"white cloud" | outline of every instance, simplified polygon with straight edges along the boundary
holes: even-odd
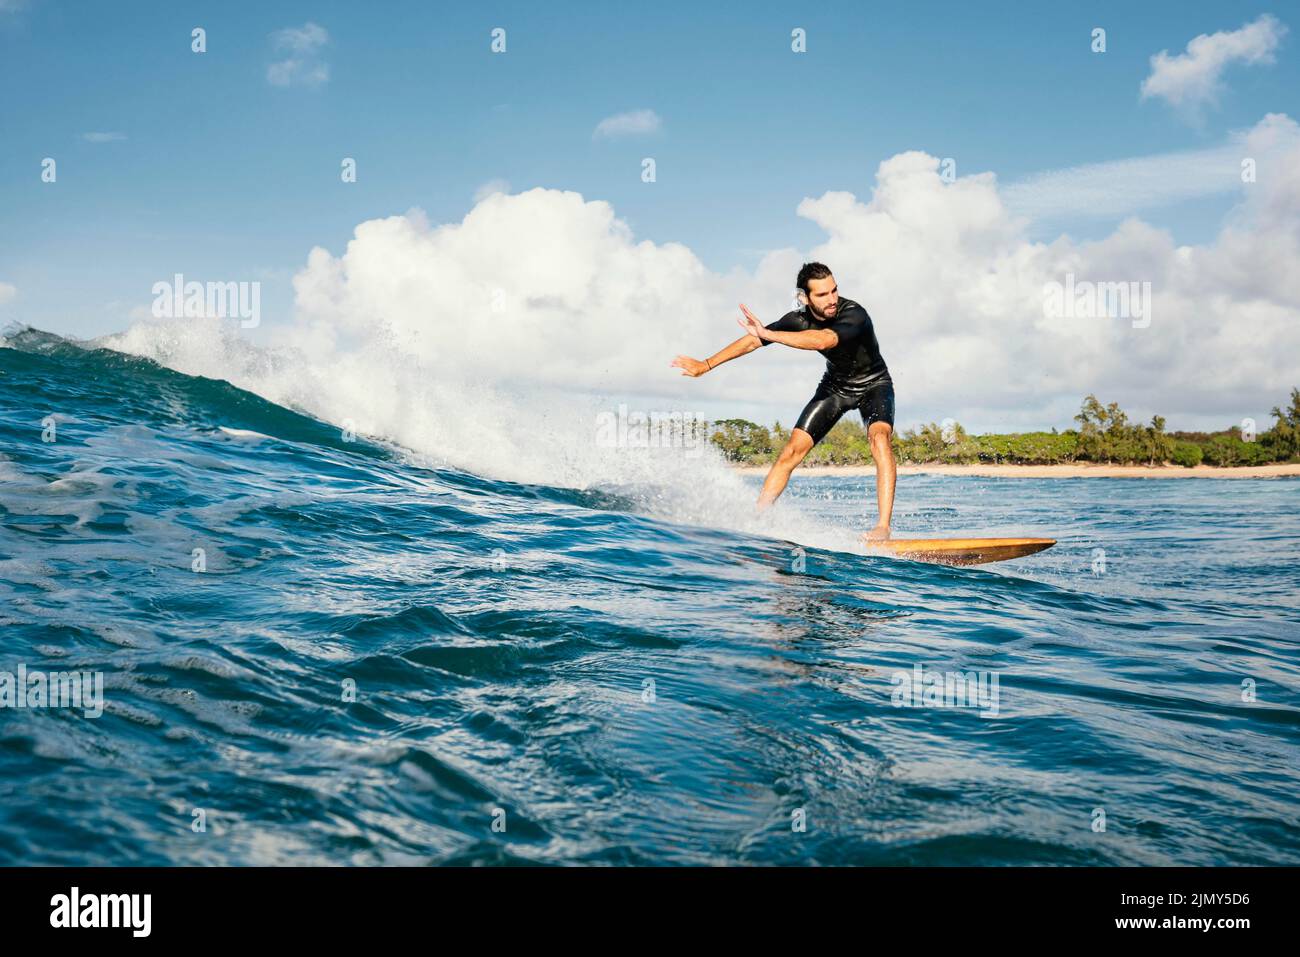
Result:
[[[321,60],[321,53],[329,38],[328,31],[311,21],[301,27],[283,29],[271,35],[273,47],[277,53],[289,54],[284,58],[271,64],[267,72],[267,79],[273,86],[321,86],[329,80],[329,66]]]
[[[593,132],[593,138],[605,138],[630,135],[642,135],[657,132],[662,128],[662,120],[654,111],[648,109],[617,114],[601,120]]]
[[[497,179],[489,180],[476,189],[473,200],[476,204],[487,198],[495,193],[503,193],[508,194],[510,190],[510,183],[503,179]]]
[[[86,132],[82,134],[82,139],[87,142],[94,143],[101,143],[126,140],[127,138],[126,134],[119,132]]]
[[[285,28],[272,35],[272,40],[276,49],[290,52],[300,55],[313,55],[329,41],[328,32],[322,27],[312,22],[308,22],[301,28]]]
[[[0,306],[16,298],[17,290],[14,285],[0,281]]]
[[[377,325],[418,359],[488,381],[730,402],[740,415],[751,404],[786,406],[786,424],[810,394],[821,368],[802,353],[774,346],[699,380],[682,379],[666,365],[674,354],[708,355],[740,334],[733,318],[742,299],[768,322],[787,309],[799,263],[813,258],[832,265],[844,294],[864,303],[875,318],[885,356],[900,387],[900,425],[946,416],[1002,428],[1067,423],[1088,391],[1172,418],[1211,415],[1231,421],[1280,401],[1298,380],[1293,358],[1300,350],[1300,233],[1300,149],[1261,170],[1259,177],[1214,243],[1181,247],[1164,231],[1132,218],[1099,242],[1029,242],[990,173],[943,182],[936,158],[915,151],[881,163],[869,202],[838,191],[802,201],[796,212],[823,227],[828,239],[810,251],[780,250],[765,255],[754,275],[711,273],[684,245],[636,240],[608,203],[546,188],[486,197],[459,223],[431,226],[419,212],[361,223],[342,257],[317,247],[293,283],[303,339],[323,349],[376,335]],[[1061,320],[1044,316],[1043,287],[1071,272],[1080,280],[1152,282],[1153,322],[1144,330],[1123,319]],[[1250,134],[1291,140],[1300,130],[1286,117],[1270,117]]]
[[[324,85],[330,76],[327,64],[309,62],[295,59],[274,62],[268,69],[267,78],[272,85],[286,87],[293,86],[314,87]]]
[[[1236,30],[1198,36],[1189,42],[1184,53],[1171,57],[1166,49],[1150,57],[1151,73],[1142,83],[1142,98],[1160,97],[1176,107],[1195,108],[1215,102],[1221,88],[1223,71],[1232,63],[1239,62],[1249,65],[1274,63],[1274,53],[1288,28],[1269,13]]]
[[[1009,185],[1001,192],[1009,210],[1034,219],[1069,217],[1114,217],[1190,199],[1234,192],[1243,189],[1241,162],[1249,157],[1262,166],[1295,150],[1300,143],[1300,135],[1295,124],[1282,114],[1271,114],[1250,131],[1232,134],[1223,144],[1206,149],[1138,157],[1043,172]]]

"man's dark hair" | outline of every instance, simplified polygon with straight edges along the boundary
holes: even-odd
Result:
[[[832,275],[831,270],[824,264],[817,262],[804,263],[798,274],[797,281],[797,287],[805,293],[809,292],[808,284],[809,280],[826,278]]]

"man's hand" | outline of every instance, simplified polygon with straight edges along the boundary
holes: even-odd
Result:
[[[670,364],[670,367],[677,367],[683,370],[682,374],[687,376],[696,377],[700,376],[710,371],[707,363],[684,355],[677,355]]]
[[[737,320],[740,325],[745,329],[748,334],[757,337],[761,342],[765,337],[766,329],[757,317],[754,316],[742,302],[739,306],[745,317]]]

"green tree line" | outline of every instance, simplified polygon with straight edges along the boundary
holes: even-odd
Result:
[[[1239,425],[1215,433],[1165,431],[1166,419],[1155,415],[1147,425],[1131,421],[1115,402],[1104,406],[1093,394],[1086,397],[1074,419],[1079,427],[1063,431],[970,435],[959,423],[929,423],[893,436],[894,455],[900,462],[916,464],[1051,464],[1081,462],[1148,465],[1159,464],[1233,466],[1300,461],[1300,390],[1291,390],[1289,406],[1272,408],[1273,426],[1251,437],[1243,436]],[[732,462],[754,465],[770,465],[790,435],[778,422],[769,428],[735,417],[710,423],[710,439]],[[872,462],[867,432],[858,420],[845,416],[803,461],[811,465],[858,465]]]

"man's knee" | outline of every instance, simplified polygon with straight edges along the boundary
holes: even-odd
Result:
[[[780,455],[781,459],[798,463],[813,448],[814,442],[810,434],[801,429],[796,428],[792,432]]]
[[[883,422],[871,423],[868,430],[869,440],[874,451],[885,451],[891,449],[892,437],[892,426]]]

